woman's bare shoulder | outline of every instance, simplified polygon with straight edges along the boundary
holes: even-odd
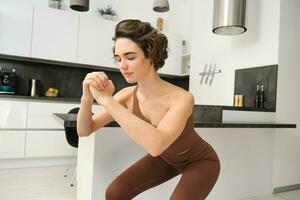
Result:
[[[131,97],[134,89],[136,87],[134,86],[127,86],[129,87],[125,87],[118,91],[114,96],[114,98],[118,100],[120,102],[125,106],[127,107],[127,104]]]
[[[127,86],[129,87],[125,87],[118,91],[115,95],[122,96],[126,96],[131,95],[133,91],[136,86]]]
[[[172,105],[175,105],[179,103],[187,104],[191,104],[194,105],[194,98],[193,94],[188,91],[184,89],[174,85],[171,90],[170,94],[169,95],[170,100]]]

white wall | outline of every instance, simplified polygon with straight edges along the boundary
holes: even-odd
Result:
[[[193,11],[192,33],[190,82],[190,91],[194,94],[197,104],[220,105],[233,105],[234,85],[234,70],[238,68],[243,68],[260,66],[274,64],[278,63],[279,12],[280,0],[253,0],[247,1],[247,32],[240,35],[228,36],[216,35],[212,33],[213,5],[213,1],[201,0],[194,0],[192,5]],[[200,79],[199,72],[204,70],[204,64],[216,63],[218,69],[222,70],[222,74],[216,74],[213,82],[211,86],[207,84],[200,84]]]
[[[193,0],[192,42],[191,49],[190,90],[195,97],[196,104],[221,105],[232,105],[234,90],[234,70],[238,68],[244,68],[275,64],[279,62],[278,103],[278,112],[267,115],[263,113],[248,113],[247,118],[258,121],[281,121],[289,123],[295,122],[295,115],[296,111],[292,112],[292,116],[288,115],[289,111],[296,106],[295,100],[289,101],[284,97],[289,96],[296,100],[295,85],[296,68],[283,68],[287,63],[282,65],[283,61],[279,53],[280,0],[255,0],[247,1],[247,32],[243,34],[234,36],[224,36],[212,34],[213,1]],[[273,187],[299,183],[299,174],[296,169],[300,169],[299,158],[299,137],[296,130],[280,129],[203,129],[198,133],[205,139],[212,144],[221,158],[222,170],[217,184],[210,196],[211,199],[235,199],[271,193]],[[212,86],[201,84],[198,73],[204,69],[204,64],[216,63],[222,74],[216,74]],[[226,121],[247,121],[244,114],[240,112],[233,115],[229,112],[224,115]],[[288,110],[284,112],[284,107],[290,103]],[[292,36],[280,35],[288,40]],[[295,27],[295,23],[289,23],[290,28]],[[281,79],[291,79],[287,83]],[[293,39],[289,44],[296,43]],[[286,90],[287,86],[294,89]],[[290,50],[284,54],[290,55]],[[289,63],[296,64],[296,60]],[[275,143],[275,130],[277,134]],[[284,47],[281,51],[286,52]],[[274,155],[275,148],[275,160]]]
[[[120,0],[90,0],[90,8],[88,12],[80,12],[74,11],[69,8],[69,0],[64,0],[63,9],[71,12],[75,12],[81,15],[96,15],[95,11],[99,8],[105,7],[111,4],[118,15],[115,20],[120,20],[128,18],[136,18],[141,20],[150,22],[154,26],[156,26],[156,19],[161,16],[164,20],[164,31],[179,35],[185,40],[187,40],[187,45],[184,49],[184,53],[190,51],[191,29],[191,12],[192,0],[169,0],[170,8],[169,12],[163,13],[157,13],[152,10],[153,0],[148,0],[144,1],[138,0],[132,0],[128,1]],[[34,1],[35,5],[42,6],[48,6],[48,0],[29,0]]]
[[[299,55],[300,49],[300,41],[299,37],[300,33],[300,28],[297,26],[300,15],[299,11],[300,7],[300,0],[281,0],[280,25],[279,59],[278,75],[276,119],[279,122],[296,123],[298,127],[300,125],[299,106],[299,96],[300,92],[299,87],[299,69],[300,59]],[[300,153],[300,130],[299,127],[296,129],[286,130],[276,129],[275,145],[274,172],[274,187],[279,187],[288,185],[299,184],[300,182],[300,175],[299,171],[300,167],[300,161],[299,157]]]
[[[208,200],[235,200],[254,196],[258,196],[272,193],[273,161],[274,137],[274,130],[272,129],[222,128],[197,128],[196,130],[201,137],[211,144],[219,156],[221,164],[221,170],[219,178],[215,186],[209,196]]]

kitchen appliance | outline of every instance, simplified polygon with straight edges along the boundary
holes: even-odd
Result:
[[[246,32],[247,29],[245,25],[246,11],[246,0],[214,0],[214,8],[213,27],[212,29],[213,33],[223,35],[231,35],[240,34]]]
[[[0,94],[15,94],[16,84],[16,70],[14,69],[9,69],[0,67]]]
[[[32,97],[38,97],[39,95],[40,85],[40,81],[36,79],[29,79],[29,82],[28,95]]]

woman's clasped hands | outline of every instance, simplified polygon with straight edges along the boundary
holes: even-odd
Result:
[[[104,72],[93,72],[87,74],[83,82],[83,92],[82,99],[92,103],[94,99],[100,104],[102,104],[107,101],[111,99],[115,90],[114,84],[113,83],[107,76]]]

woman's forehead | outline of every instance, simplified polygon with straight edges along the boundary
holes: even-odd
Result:
[[[133,52],[137,53],[141,50],[137,44],[131,40],[127,38],[120,38],[116,40],[115,45],[115,54],[119,55],[128,54],[128,52]]]

